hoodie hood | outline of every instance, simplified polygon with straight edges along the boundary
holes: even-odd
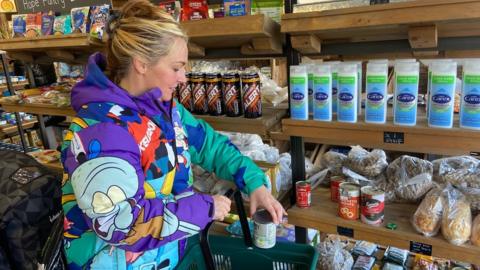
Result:
[[[158,88],[154,88],[139,96],[132,96],[125,90],[121,88],[107,78],[104,73],[106,66],[106,59],[101,53],[97,52],[89,57],[88,63],[85,72],[85,78],[73,87],[71,95],[71,101],[73,109],[77,112],[85,105],[91,103],[114,103],[122,107],[131,109],[138,112],[151,116],[159,114],[166,104],[160,101],[163,92]]]

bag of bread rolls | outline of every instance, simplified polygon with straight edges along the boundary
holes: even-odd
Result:
[[[442,189],[436,187],[429,191],[417,209],[413,216],[412,223],[415,229],[420,233],[428,237],[435,236],[440,229],[443,211],[443,204]]]
[[[472,228],[472,218],[470,204],[464,195],[458,190],[450,185],[449,185],[443,190],[444,202],[444,210],[442,218],[442,235],[452,244],[457,245],[461,245],[470,239]]]
[[[477,215],[473,222],[473,226],[472,233],[471,241],[473,245],[478,246],[480,247],[480,214],[478,215]]]

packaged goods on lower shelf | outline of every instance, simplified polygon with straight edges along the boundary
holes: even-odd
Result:
[[[395,190],[384,190],[387,192],[395,192],[394,200],[399,201],[406,201],[415,202],[422,198],[433,186],[432,180],[433,168],[432,163],[428,161],[414,157],[404,155],[393,161],[387,168],[387,181]]]
[[[352,255],[346,250],[345,251],[346,244],[338,240],[331,241],[325,241],[317,245],[317,249],[320,255],[319,262],[320,269],[335,270],[351,270],[353,266],[354,262]]]
[[[444,202],[442,194],[442,188],[434,187],[425,197],[419,206],[414,214],[412,221],[414,228],[419,232],[429,237],[434,236],[437,234],[440,228],[443,212]]]
[[[334,175],[340,175],[342,172],[342,168],[347,158],[347,156],[341,153],[340,153],[333,151],[327,151],[322,157],[322,161],[321,163],[323,168],[328,168],[331,174]]]
[[[478,246],[480,247],[480,214],[478,215],[477,215],[473,222],[472,231],[471,241],[473,245]]]
[[[444,191],[444,210],[442,218],[442,233],[446,240],[455,245],[462,245],[470,239],[472,226],[472,216],[469,202],[465,196],[458,190],[451,186],[448,186]]]
[[[370,152],[366,150],[359,146],[353,146],[349,153],[345,163],[345,166],[354,171],[366,177],[371,178],[375,177],[381,174],[385,169],[388,165],[386,155],[384,151],[379,149],[375,149]]]
[[[433,161],[434,171],[434,180],[440,183],[449,183],[453,185],[466,187],[471,188],[480,188],[480,161],[472,156],[459,156],[455,157],[451,157],[440,159]]]

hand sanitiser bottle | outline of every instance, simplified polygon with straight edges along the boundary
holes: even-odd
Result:
[[[449,128],[453,128],[453,121],[454,103],[457,68],[457,62],[434,62],[431,66],[431,75],[428,111],[428,124],[430,127]]]
[[[366,83],[366,96],[367,94],[365,105],[365,122],[370,123],[374,123],[383,124],[386,122],[387,108],[387,92],[388,70],[388,64],[379,62],[370,62],[367,64]]]
[[[460,127],[462,128],[475,129],[480,130],[480,58],[475,60],[467,60],[463,68],[463,83],[460,108]]]
[[[308,79],[307,66],[302,65],[300,66],[290,66],[290,115],[292,119],[301,120],[308,120]]]
[[[337,120],[340,122],[346,122],[353,123],[357,122],[357,109],[358,101],[357,103],[358,95],[358,79],[357,64],[340,64],[338,68],[338,105]]]
[[[419,62],[397,62],[395,65],[395,81],[394,106],[394,124],[412,126],[416,125],[417,113],[418,83],[419,84]]]
[[[315,66],[313,74],[314,103],[313,112],[313,119],[320,121],[332,121],[332,79],[331,66],[324,64]]]

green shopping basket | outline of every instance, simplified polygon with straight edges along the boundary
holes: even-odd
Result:
[[[180,270],[253,270],[257,269],[266,270],[315,270],[318,257],[318,253],[315,248],[309,245],[292,243],[278,242],[273,248],[267,249],[263,249],[255,247],[251,244],[251,238],[247,223],[245,211],[243,208],[240,192],[236,191],[235,197],[239,214],[245,238],[212,235],[208,236],[209,225],[201,234],[189,238],[185,254],[183,259],[175,269]]]

